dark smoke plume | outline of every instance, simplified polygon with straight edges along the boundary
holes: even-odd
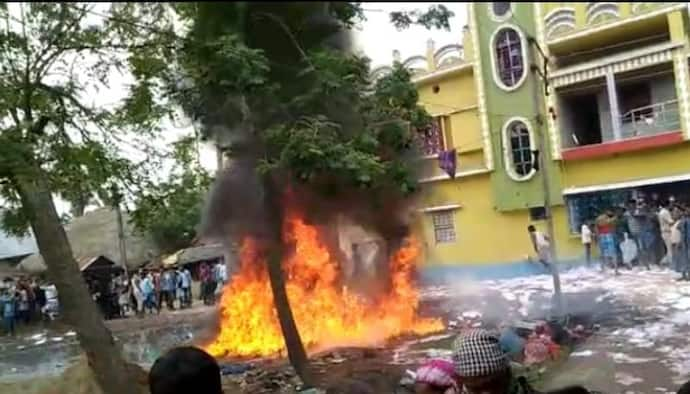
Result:
[[[231,166],[219,174],[208,197],[200,233],[205,238],[228,243],[232,241],[236,242],[246,235],[269,239],[272,226],[281,225],[273,222],[265,210],[265,192],[260,178],[256,171],[256,165],[263,150],[253,126],[261,124],[261,119],[256,119],[243,99],[226,98],[225,102],[205,117],[206,135],[231,149]],[[307,220],[325,230],[323,242],[327,243],[330,250],[337,254],[335,226],[337,215],[344,215],[367,230],[375,232],[387,241],[389,250],[395,249],[409,232],[413,200],[402,198],[398,190],[379,190],[375,192],[343,184],[335,179],[323,179],[310,184],[289,183],[287,173],[274,178],[279,190],[290,191],[291,202],[301,208]],[[352,32],[341,29],[324,41],[332,48],[348,52],[352,52]],[[315,31],[332,29],[336,22],[324,8],[323,12],[310,18],[303,28]],[[344,124],[361,124],[360,115],[342,108],[333,108],[332,118]],[[279,26],[267,23],[265,28],[275,30],[271,36],[272,41],[284,36]],[[283,45],[289,49],[294,44],[288,39]],[[279,54],[278,57],[289,58],[291,54]]]

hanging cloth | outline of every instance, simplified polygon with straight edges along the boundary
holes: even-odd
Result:
[[[452,178],[455,178],[457,163],[457,159],[456,149],[450,149],[452,150],[441,151],[438,155],[439,167],[445,172]]]

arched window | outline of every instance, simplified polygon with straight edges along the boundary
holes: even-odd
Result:
[[[529,127],[525,120],[518,118],[514,118],[506,123],[503,130],[504,138],[504,148],[506,169],[510,177],[517,181],[528,180],[535,172],[533,164],[533,142]]]
[[[511,3],[509,2],[493,2],[492,4],[491,2],[492,11],[495,16],[501,18],[501,17],[505,17],[511,10]]]
[[[493,39],[494,59],[494,74],[496,81],[501,88],[508,90],[515,89],[523,80],[526,74],[524,49],[520,33],[512,27],[503,27],[496,32]]]

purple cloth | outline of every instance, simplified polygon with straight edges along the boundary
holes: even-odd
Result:
[[[450,149],[452,150],[442,151],[438,154],[439,167],[447,173],[451,178],[455,178],[456,168],[457,164],[456,159],[457,155],[456,154],[456,149]]]

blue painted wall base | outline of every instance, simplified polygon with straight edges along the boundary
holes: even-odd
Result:
[[[549,273],[548,269],[538,262],[522,261],[507,263],[481,264],[456,264],[428,266],[421,268],[420,273],[421,282],[426,285],[441,285],[463,280],[488,280],[505,279],[545,274]],[[563,272],[578,267],[587,265],[583,259],[571,259],[569,260],[562,260],[558,262],[559,272]]]

